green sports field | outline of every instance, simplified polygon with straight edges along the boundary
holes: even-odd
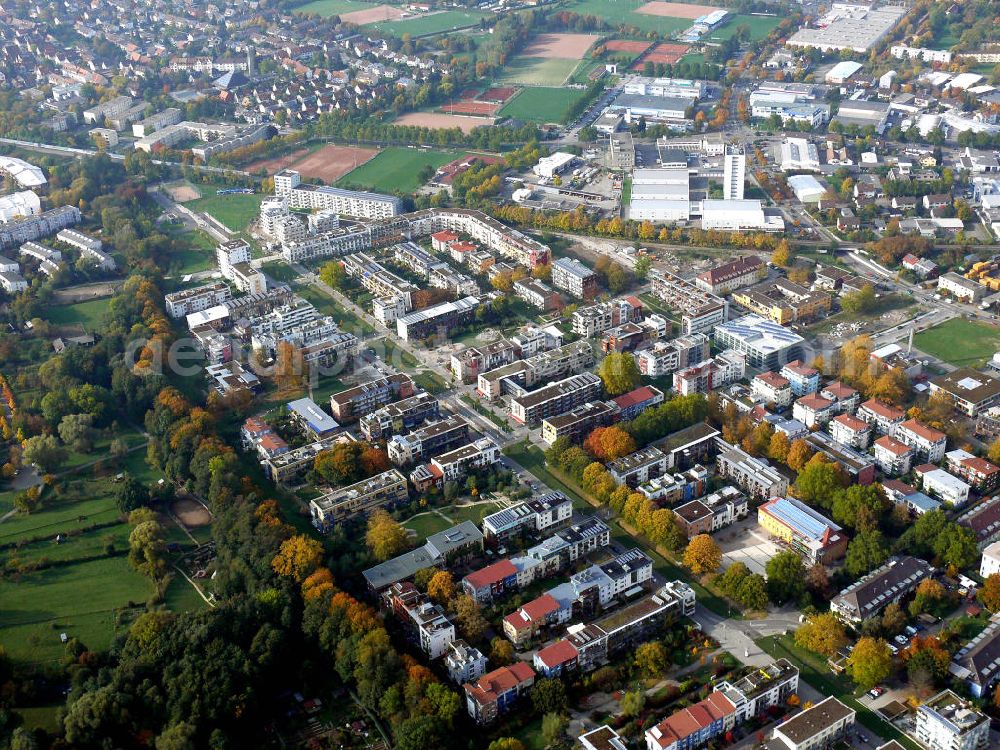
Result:
[[[510,117],[536,123],[564,123],[572,106],[587,94],[584,89],[542,87],[525,88],[503,107],[498,114],[502,117]]]
[[[683,31],[692,25],[692,20],[643,14],[634,11],[646,4],[646,0],[573,0],[561,7],[566,10],[582,15],[590,15],[602,18],[614,25],[626,25],[638,28],[644,32],[653,32],[662,37],[668,37],[679,31]]]
[[[427,165],[437,168],[452,161],[458,157],[458,153],[396,147],[391,147],[383,150],[372,159],[337,180],[337,186],[357,188],[382,192],[392,192],[398,190],[405,192],[413,192],[422,185],[418,177],[419,172]]]
[[[203,212],[212,216],[232,231],[237,232],[243,231],[258,214],[261,203],[265,196],[259,193],[249,194],[215,195],[216,188],[209,186],[198,186],[203,197],[185,204],[186,208],[196,212]]]
[[[315,1],[296,7],[293,11],[294,13],[311,14],[316,14],[323,17],[328,17],[341,14],[370,8],[375,6],[373,4],[362,2],[358,0],[313,0]]]
[[[371,24],[366,27],[387,32],[396,36],[400,36],[407,33],[414,37],[420,37],[478,25],[479,21],[491,15],[477,11],[455,10],[449,10],[441,12],[416,16],[410,18]]]
[[[724,41],[733,36],[740,25],[745,25],[749,27],[751,41],[759,41],[765,39],[779,24],[782,19],[776,16],[760,16],[737,14],[729,19],[723,26],[704,37],[703,41]]]
[[[48,322],[54,325],[82,325],[89,331],[96,330],[109,308],[110,298],[102,298],[69,305],[55,305],[50,307],[46,316]]]
[[[952,319],[926,331],[918,333],[914,336],[914,345],[917,349],[951,364],[958,366],[977,368],[983,366],[1000,348],[1000,327],[962,319]]]
[[[505,66],[503,75],[499,79],[500,83],[507,85],[517,84],[533,86],[543,86],[558,87],[563,85],[581,64],[578,60],[551,59],[528,57],[517,57]]]

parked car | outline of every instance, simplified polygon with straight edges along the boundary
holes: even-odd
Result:
[[[901,634],[894,636],[894,641],[901,646],[905,647],[908,642],[907,638]]]

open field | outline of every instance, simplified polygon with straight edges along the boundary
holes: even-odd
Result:
[[[109,308],[110,298],[88,300],[70,305],[54,306],[50,308],[47,314],[47,319],[50,324],[62,326],[79,325],[84,327],[89,331],[95,330]]]
[[[479,101],[491,103],[503,104],[517,93],[517,88],[513,87],[507,87],[495,86],[487,89],[475,97]]]
[[[578,89],[543,87],[534,87],[523,90],[500,110],[500,117],[510,117],[532,122],[545,123],[562,123],[567,119],[569,111],[580,99],[586,95],[584,90]]]
[[[654,0],[638,8],[637,12],[649,15],[692,20],[702,17],[720,9],[718,7],[684,3],[664,2],[660,0]]]
[[[244,170],[251,173],[256,173],[263,169],[269,175],[286,168],[291,168],[293,164],[302,159],[310,153],[309,149],[303,148],[284,155],[255,161],[248,164],[243,167]]]
[[[294,9],[293,13],[310,14],[315,14],[324,17],[328,17],[360,10],[371,7],[370,3],[361,2],[360,0],[316,0],[300,6]]]
[[[344,176],[339,182],[342,185],[352,185],[376,191],[387,191],[400,190],[411,193],[423,185],[417,176],[427,164],[435,169],[455,159],[456,153],[397,147],[390,147],[380,152],[375,158]],[[440,117],[451,117],[445,114]]]
[[[733,36],[741,25],[745,25],[749,28],[751,41],[759,41],[765,39],[778,25],[782,19],[777,16],[761,16],[737,14],[729,18],[724,25],[706,35],[703,39],[717,41],[726,40]]]
[[[400,8],[387,5],[380,5],[366,8],[339,14],[341,21],[362,25],[382,21],[390,21],[397,20],[403,17],[404,13]]]
[[[564,6],[565,10],[584,15],[591,15],[604,19],[613,25],[626,25],[637,28],[644,32],[653,32],[663,37],[667,37],[691,26],[691,20],[637,12],[638,8],[642,7],[642,3],[616,2],[612,3],[605,0],[576,0]]]
[[[525,57],[536,57],[550,59],[581,60],[599,38],[597,35],[589,34],[559,33],[547,33],[536,36],[522,51],[521,55]]]
[[[500,104],[477,101],[471,101],[468,100],[442,106],[441,110],[446,113],[486,117],[493,117],[502,105]]]
[[[624,52],[638,55],[650,47],[650,43],[643,41],[621,40],[612,40],[605,43],[606,49],[611,52]]]
[[[921,351],[954,365],[977,368],[983,366],[995,352],[1000,351],[1000,328],[982,323],[958,319],[952,319],[926,331],[918,333],[914,336],[914,346]]]
[[[329,144],[315,151],[301,150],[285,157],[259,162],[247,167],[247,171],[257,171],[262,167],[272,174],[282,169],[289,168],[299,172],[305,178],[322,180],[326,183],[331,184],[342,176],[378,155],[378,149]]]
[[[491,15],[478,11],[456,10],[446,10],[446,11],[424,14],[400,20],[372,24],[375,28],[397,36],[407,33],[414,37],[426,36],[444,32],[478,25],[480,20]]]
[[[509,84],[518,84],[532,86],[545,86],[558,87],[564,84],[580,63],[577,59],[566,59],[519,56],[506,65],[500,81]]]
[[[209,235],[200,229],[182,231],[176,235],[176,239],[185,246],[171,256],[171,271],[178,275],[190,274],[215,268],[216,264],[215,249],[216,243]]]
[[[198,188],[185,180],[182,181],[163,185],[166,192],[175,203],[186,203],[200,198],[201,194]]]
[[[237,232],[243,231],[258,214],[261,203],[265,196],[259,193],[253,194],[241,194],[219,195],[214,194],[215,187],[203,188],[203,198],[189,202],[186,206],[192,211],[208,213],[232,231]]]
[[[687,45],[671,43],[660,43],[643,58],[642,63],[647,61],[655,63],[673,64],[679,61],[690,49]]]
[[[397,125],[411,125],[421,127],[446,129],[458,128],[467,133],[477,127],[487,126],[493,124],[492,118],[472,117],[430,112],[410,112],[404,114],[392,122]]]

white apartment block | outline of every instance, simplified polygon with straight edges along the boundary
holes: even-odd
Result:
[[[533,425],[548,417],[562,414],[582,404],[600,397],[603,389],[603,384],[600,378],[592,373],[582,372],[538,389],[510,398],[510,415],[521,424]]]
[[[944,470],[936,467],[929,470],[923,470],[923,466],[917,468],[916,473],[920,480],[923,491],[932,496],[944,502],[950,503],[956,509],[964,506],[968,501],[970,488],[968,484]]]
[[[908,473],[912,465],[914,454],[914,449],[888,435],[883,435],[874,441],[874,455],[877,466],[884,474],[892,476],[900,476]]]
[[[657,341],[649,348],[641,350],[634,355],[641,372],[650,377],[661,377],[703,361],[709,358],[710,345],[708,337],[701,333],[678,337],[670,341]]]
[[[489,437],[483,437],[470,444],[444,454],[432,459],[431,464],[442,472],[443,481],[457,481],[465,477],[470,470],[486,468],[499,461],[500,449]]]
[[[398,216],[402,210],[402,201],[397,197],[369,192],[345,190],[326,186],[321,186],[301,183],[301,174],[292,170],[282,170],[274,176],[275,196],[287,197],[289,208],[332,209],[341,214],[361,218],[380,219]]]
[[[18,272],[0,271],[0,287],[5,292],[9,294],[16,294],[28,289],[28,283]]]
[[[231,292],[229,286],[221,281],[168,294],[164,298],[167,314],[172,318],[176,319],[220,305],[231,298]]]
[[[788,481],[783,475],[765,462],[750,455],[740,448],[731,445],[717,438],[720,450],[717,460],[717,472],[721,478],[728,478],[747,493],[751,498],[765,500],[775,497],[783,497],[787,495]]]
[[[984,750],[991,746],[990,735],[990,719],[949,689],[945,690],[918,707],[913,737],[923,746],[932,750]]]
[[[468,644],[463,640],[456,640],[449,644],[444,659],[444,664],[451,680],[459,685],[475,682],[486,672],[487,660],[480,650]]]
[[[607,466],[613,480],[619,485],[626,484],[633,487],[646,483],[650,478],[661,476],[666,472],[669,466],[669,459],[667,455],[654,446],[648,446],[621,458],[608,462]]]
[[[872,432],[872,426],[859,418],[846,414],[839,414],[830,421],[830,433],[837,442],[866,452],[870,443]]]
[[[612,328],[632,322],[639,322],[642,317],[642,308],[635,305],[627,299],[617,299],[580,308],[572,314],[572,328],[573,332],[586,337],[594,337]]]
[[[791,404],[793,395],[791,385],[788,379],[777,373],[768,371],[755,376],[750,383],[752,395],[767,404],[773,404],[780,408],[786,408]]]
[[[913,418],[898,425],[894,435],[896,440],[913,448],[919,460],[929,463],[940,463],[945,456],[947,438],[944,433],[924,425]]]
[[[834,746],[838,740],[844,737],[855,726],[856,712],[833,697],[829,697],[824,700],[792,717],[774,729],[771,737],[789,750],[815,750]]]
[[[874,399],[870,399],[862,404],[856,412],[856,416],[873,425],[876,431],[881,435],[894,436],[898,427],[906,420],[905,413],[894,407]]]

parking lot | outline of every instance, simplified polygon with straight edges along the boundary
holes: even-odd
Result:
[[[735,562],[743,562],[752,573],[764,574],[767,561],[781,551],[780,547],[768,539],[767,534],[759,529],[756,514],[752,513],[747,518],[716,534],[715,538],[723,554],[723,566],[727,567]]]

